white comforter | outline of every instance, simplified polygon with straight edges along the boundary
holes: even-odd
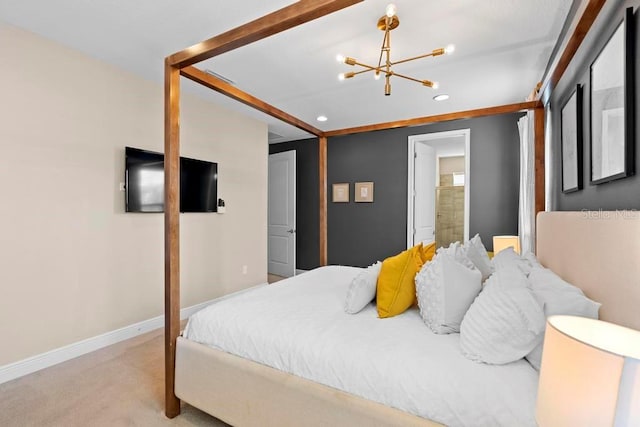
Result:
[[[317,269],[275,284],[261,287],[220,300],[191,317],[184,333],[187,338],[296,375],[451,426],[535,426],[534,413],[538,374],[525,360],[501,366],[484,365],[466,359],[459,351],[459,334],[436,335],[425,326],[416,308],[393,318],[379,319],[373,303],[356,315],[346,314],[343,309],[348,284],[360,272],[359,268],[331,266]]]

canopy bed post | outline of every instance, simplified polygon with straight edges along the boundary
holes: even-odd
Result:
[[[534,153],[535,199],[535,214],[545,210],[545,106],[540,106],[534,109],[534,137],[535,141],[534,148]]]
[[[324,266],[328,264],[327,233],[327,205],[328,201],[327,196],[327,138],[322,135],[319,139],[319,206],[320,210],[319,215],[319,232],[320,258],[319,262],[320,266]]]
[[[165,160],[164,164],[165,182],[165,318],[165,413],[167,417],[173,418],[180,414],[180,401],[176,396],[174,391],[176,343],[180,327],[180,265],[179,242],[179,190],[180,180],[179,155],[180,73],[180,69],[172,66],[166,61],[165,66]]]

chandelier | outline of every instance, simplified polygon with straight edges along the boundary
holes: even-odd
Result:
[[[342,73],[337,77],[341,80],[352,78],[357,75],[370,72],[374,72],[374,77],[377,81],[383,74],[385,77],[385,95],[389,96],[391,93],[391,85],[390,80],[392,76],[396,76],[408,80],[414,81],[431,88],[438,89],[438,82],[427,80],[421,80],[395,72],[392,68],[393,66],[415,60],[433,56],[433,57],[453,53],[455,48],[452,44],[444,48],[436,49],[429,53],[397,61],[391,61],[391,48],[390,31],[399,26],[399,20],[396,14],[396,6],[390,3],[386,8],[386,15],[380,18],[377,23],[377,27],[384,32],[384,36],[377,66],[373,66],[362,63],[353,58],[340,55],[336,57],[337,61],[352,66],[361,66],[364,70],[353,72]]]

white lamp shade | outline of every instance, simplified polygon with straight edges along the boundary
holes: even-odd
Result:
[[[536,409],[536,419],[540,427],[587,426],[640,426],[640,332],[602,321],[574,316],[552,316],[547,319]]]
[[[520,252],[520,245],[518,236],[506,235],[501,236],[493,236],[493,249],[494,255],[501,251],[509,247],[513,247],[515,252],[519,254]]]

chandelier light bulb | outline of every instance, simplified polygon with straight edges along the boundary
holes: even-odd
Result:
[[[336,55],[336,61],[339,63],[344,63],[345,61],[345,56],[341,54],[337,54],[339,55]]]
[[[342,81],[345,80],[345,73],[340,73],[338,76],[338,80]]]
[[[397,9],[395,5],[396,4],[388,4],[386,8],[386,16],[390,18],[391,18],[396,15]]]
[[[379,80],[381,77],[381,73],[378,71],[377,70],[374,74],[374,78],[375,80]]]
[[[431,87],[435,90],[439,88],[439,82],[435,81],[433,82]]]
[[[448,55],[452,54],[455,50],[455,45],[451,44],[449,44],[449,45],[445,47],[445,54],[449,54]]]

